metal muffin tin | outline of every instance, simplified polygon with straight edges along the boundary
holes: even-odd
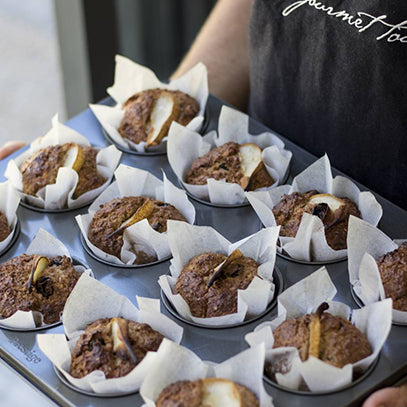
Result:
[[[21,232],[16,242],[0,259],[1,263],[23,252],[41,226],[65,243],[72,255],[84,259],[92,269],[96,278],[134,302],[136,295],[160,299],[160,288],[157,282],[160,275],[168,273],[169,261],[150,266],[134,269],[113,267],[97,261],[87,254],[80,241],[80,231],[73,217],[88,212],[83,208],[64,213],[42,213],[20,206],[18,210]],[[40,351],[35,340],[36,333],[0,330],[0,357],[39,390],[60,406],[134,407],[143,405],[143,401],[138,393],[121,397],[101,398],[79,393],[63,383],[56,374],[51,363]],[[292,393],[273,386],[265,381],[266,392],[272,395],[275,406],[324,407],[328,405],[343,407],[348,406],[359,406],[364,398],[377,388],[395,383],[407,374],[407,327],[392,325],[390,334],[381,352],[377,365],[366,378],[346,389],[322,395]],[[193,326],[178,320],[162,305],[162,311],[184,328],[183,345],[191,349],[203,360],[220,362],[249,347],[243,337],[259,324],[276,316],[277,308],[273,309],[259,319],[242,326],[219,329],[211,329]],[[197,224],[212,226],[227,239],[234,242],[260,230],[258,217],[250,206],[231,208],[217,208],[191,200],[197,211]],[[384,212],[380,228],[392,238],[405,235],[407,228],[407,212],[377,195]],[[143,156],[124,153],[120,162],[146,170],[161,178],[162,167],[171,181],[176,184],[177,180],[168,163],[166,156]],[[67,124],[88,138],[92,144],[107,145],[100,124],[89,109],[70,120]],[[343,261],[327,265],[328,271],[338,290],[335,300],[343,302],[354,308],[357,304],[353,300],[349,287],[347,263]],[[316,270],[320,266],[297,263],[277,256],[276,263],[283,276],[285,289]],[[315,161],[316,157],[282,137],[287,149],[292,150],[291,174],[295,176]],[[214,97],[208,99],[209,124],[206,132],[217,128],[217,119],[222,103]],[[250,130],[253,135],[269,130],[252,120]],[[63,326],[56,326],[45,331],[51,333],[63,333]],[[3,181],[7,161],[0,161],[0,173]],[[112,104],[111,100],[104,100],[104,104]],[[14,158],[21,153],[17,152],[10,157]],[[340,173],[334,170],[334,175]],[[359,184],[362,190],[367,190]]]
[[[340,258],[331,260],[323,261],[308,261],[294,258],[281,252],[277,251],[277,255],[282,258],[289,261],[295,262],[301,264],[314,265],[321,266],[335,263],[340,262],[347,260],[347,256]]]

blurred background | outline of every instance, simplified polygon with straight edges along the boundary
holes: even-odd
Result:
[[[57,113],[63,122],[87,108],[88,104],[96,102],[106,97],[106,88],[113,83],[114,65],[114,55],[119,53],[153,69],[161,80],[166,80],[175,69],[190,45],[213,6],[217,0],[26,0],[0,0],[0,146],[9,140],[21,140],[29,142],[49,131],[51,118]],[[52,405],[0,361],[0,406],[15,407],[46,407]]]
[[[106,97],[106,88],[113,83],[114,65],[114,55],[119,53],[153,69],[161,80],[165,80],[171,75],[188,49],[216,0],[48,0],[0,0],[0,83],[2,96],[0,100],[0,145],[9,140],[22,140],[29,142],[47,132],[52,116],[57,112],[63,122],[87,108],[88,104],[96,102]]]

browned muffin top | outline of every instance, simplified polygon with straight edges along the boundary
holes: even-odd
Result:
[[[142,361],[148,351],[156,351],[159,347],[164,337],[148,325],[132,321],[122,318],[106,318],[97,320],[86,327],[85,331],[78,340],[72,353],[70,371],[70,373],[73,377],[80,378],[96,370],[102,370],[105,374],[106,378],[114,378],[123,376],[129,373],[136,365]]]
[[[248,389],[244,386],[226,379],[214,378],[206,378],[193,381],[178,381],[164,388],[160,394],[156,402],[156,407],[217,407],[227,399],[234,405],[239,405],[239,407],[259,407],[259,402],[256,396]]]
[[[307,360],[309,356],[314,356],[331,365],[341,368],[347,364],[356,362],[368,356],[372,353],[371,347],[365,335],[351,323],[343,318],[323,311],[328,308],[328,304],[322,303],[317,312],[313,314],[307,314],[299,318],[290,319],[282,323],[274,332],[274,348],[283,347],[295,347],[299,350],[299,355],[302,361]]]
[[[125,112],[124,116],[119,126],[118,131],[123,138],[127,139],[136,144],[147,140],[149,134],[151,129],[150,117],[155,103],[159,96],[164,92],[171,94],[175,99],[177,106],[177,113],[173,120],[184,126],[186,126],[199,112],[199,104],[194,98],[180,91],[163,89],[151,89],[137,93],[132,96],[124,103],[123,108]]]
[[[227,259],[226,255],[213,253],[203,253],[192,258],[183,269],[176,282],[174,292],[181,295],[188,304],[192,315],[196,317],[213,317],[231,314],[237,312],[237,289],[245,290],[250,283],[257,274],[258,263],[250,257],[241,256],[232,261],[223,268],[219,274],[216,269],[221,263]]]
[[[100,206],[100,208],[95,214],[89,227],[88,236],[89,240],[96,246],[103,251],[119,258],[123,243],[124,223],[128,222],[127,226],[143,219],[146,218],[153,229],[160,233],[166,232],[167,228],[167,220],[173,220],[186,221],[182,214],[172,205],[150,198],[142,196],[130,197],[116,198]],[[146,263],[156,260],[143,256],[143,253],[138,252],[136,262]]]
[[[0,212],[0,242],[4,241],[10,234],[11,233],[11,229],[8,223],[8,221],[6,216],[1,210]]]
[[[74,269],[71,259],[65,256],[60,256],[48,258],[36,255],[28,255],[24,254],[11,259],[0,265],[0,317],[7,318],[14,314],[17,310],[26,311],[37,311],[44,315],[44,322],[47,324],[58,322],[66,301],[80,276],[78,272]],[[36,270],[35,279],[33,274]]]
[[[248,180],[242,170],[240,150],[241,145],[234,142],[228,142],[218,147],[213,149],[202,157],[198,157],[192,164],[185,177],[185,182],[196,185],[202,185],[206,184],[208,179],[212,178],[216,180],[223,180],[230,183],[236,183],[240,185],[246,190],[250,191],[265,187],[271,186],[274,182],[273,178],[268,173],[264,165],[259,166],[258,170],[253,172],[252,176]]]
[[[347,198],[337,198],[328,194],[319,194],[317,190],[312,190],[305,193],[296,192],[282,196],[281,200],[273,209],[273,213],[275,217],[277,225],[281,225],[280,234],[282,236],[295,237],[297,233],[303,214],[308,213],[318,216],[322,221],[324,225],[327,242],[330,247],[335,250],[347,249],[346,242],[349,216],[352,215],[359,218],[361,217],[360,211],[354,202]],[[316,196],[326,196],[341,203],[342,204],[333,212],[326,203],[322,203],[314,204],[309,201]]]
[[[48,146],[38,151],[29,158],[21,165],[20,170],[22,174],[23,186],[23,193],[35,196],[39,190],[47,185],[56,183],[58,171],[64,164],[68,157],[68,151],[73,148],[79,148],[78,159],[74,164],[73,169],[78,173],[79,177],[78,183],[73,196],[75,199],[90,190],[100,187],[106,180],[97,172],[96,157],[98,150],[92,147],[86,146],[80,146],[74,143],[67,143],[60,145]]]
[[[377,263],[380,273],[386,297],[388,298],[392,298],[393,302],[393,308],[402,311],[407,311],[407,242],[405,242],[397,249],[387,253],[377,259]]]

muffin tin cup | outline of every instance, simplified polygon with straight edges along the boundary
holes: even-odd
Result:
[[[38,212],[43,213],[62,213],[71,212],[77,210],[82,209],[91,205],[92,203],[93,202],[89,202],[85,204],[78,207],[73,208],[53,209],[46,209],[35,206],[23,201],[20,201],[20,205],[25,208]]]
[[[250,206],[250,204],[248,200],[246,198],[244,202],[243,202],[239,204],[221,204],[213,203],[209,201],[199,198],[188,191],[180,179],[178,179],[178,183],[180,187],[184,190],[188,196],[189,197],[195,201],[205,205],[213,207],[226,208],[236,208]],[[283,178],[279,185],[281,185],[285,184],[289,176],[290,172],[290,167],[288,167],[286,173]]]
[[[196,327],[210,329],[224,329],[233,328],[246,325],[256,321],[264,316],[272,310],[277,304],[277,299],[279,295],[283,292],[284,288],[284,281],[283,276],[280,270],[277,266],[274,266],[273,277],[273,282],[275,285],[275,292],[273,298],[267,307],[265,311],[261,313],[239,323],[228,325],[214,326],[210,326],[193,322],[183,317],[177,312],[175,308],[172,304],[168,299],[162,289],[160,290],[161,296],[162,301],[166,308],[170,314],[178,319],[183,322]]]
[[[135,390],[123,393],[98,393],[90,391],[87,391],[79,388],[70,383],[61,372],[57,369],[55,365],[52,365],[55,373],[60,381],[66,386],[72,390],[74,391],[88,396],[100,398],[113,398],[124,397],[129,395],[134,394],[139,392],[139,390]]]
[[[285,254],[281,253],[277,250],[276,253],[278,256],[286,260],[288,260],[297,263],[307,265],[318,265],[322,266],[328,264],[332,264],[340,262],[347,260],[347,256],[337,259],[321,261],[309,261],[293,258]]]
[[[172,257],[171,255],[161,259],[154,262],[141,264],[119,264],[111,262],[108,261],[99,257],[94,253],[93,252],[87,244],[82,234],[80,234],[80,239],[81,243],[87,254],[97,261],[106,265],[118,268],[124,268],[128,269],[141,268],[149,266],[153,266],[162,263],[171,259]]]
[[[0,252],[0,257],[4,255],[14,244],[17,240],[20,234],[21,230],[21,228],[19,220],[17,219],[16,225],[13,232],[13,236],[11,240],[7,246],[1,251]]]
[[[114,141],[107,132],[101,124],[100,126],[101,130],[104,137],[109,143],[115,145],[119,150],[128,154],[139,156],[155,156],[166,155],[167,153],[166,149],[163,151],[151,151],[141,152],[121,145]],[[202,124],[202,128],[200,129],[199,133],[203,135],[206,131],[209,125],[210,121],[208,109],[205,110],[204,120]]]
[[[26,332],[39,331],[49,329],[62,324],[62,320],[58,320],[60,321],[54,323],[41,326],[33,328],[14,328],[10,327],[0,326],[0,330],[1,329],[9,331]],[[72,256],[72,262],[74,266],[83,266],[85,269],[89,269],[89,265],[88,267],[83,261],[79,259],[74,256]]]
[[[354,290],[353,285],[350,283],[349,282],[350,290],[351,294],[353,299],[360,309],[366,305],[364,303],[359,297]],[[392,325],[401,326],[407,326],[407,323],[400,322],[396,322],[392,321]]]
[[[327,395],[343,391],[348,389],[358,384],[364,380],[372,373],[376,366],[380,357],[380,352],[378,357],[373,361],[366,371],[350,383],[348,384],[333,390],[327,391],[314,392],[303,390],[293,390],[282,386],[278,384],[272,380],[264,373],[263,380],[273,387],[286,392],[298,395],[307,396],[318,396]]]

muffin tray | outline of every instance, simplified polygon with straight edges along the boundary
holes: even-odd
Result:
[[[21,232],[11,248],[0,257],[0,263],[24,252],[40,227],[45,229],[63,242],[68,248],[72,256],[82,259],[93,271],[96,278],[134,302],[136,295],[147,297],[160,298],[160,288],[157,282],[159,276],[168,273],[169,261],[139,268],[114,267],[105,264],[88,255],[80,242],[80,232],[74,217],[87,212],[87,207],[61,213],[44,213],[20,206],[18,210]],[[138,393],[120,397],[104,398],[81,394],[63,383],[56,374],[50,362],[41,352],[35,341],[36,332],[17,332],[0,329],[0,357],[36,388],[42,392],[59,405],[70,406],[134,407],[144,404]],[[290,392],[265,383],[266,391],[272,395],[275,406],[323,407],[328,405],[337,406],[358,406],[369,393],[382,386],[394,384],[407,374],[407,327],[392,325],[390,334],[380,354],[376,365],[366,377],[348,388],[324,395],[316,395]],[[240,326],[220,329],[209,329],[185,323],[175,318],[162,303],[162,311],[184,328],[183,345],[193,350],[201,359],[216,362],[223,361],[248,347],[243,337],[259,324],[276,316],[277,308],[273,308],[259,319]],[[196,224],[212,226],[232,243],[260,230],[261,225],[255,213],[250,206],[227,208],[209,206],[192,200],[197,212]],[[407,212],[376,195],[385,212],[379,226],[390,238],[398,238],[407,235]],[[123,153],[121,163],[147,170],[161,179],[163,168],[172,183],[177,184],[177,180],[169,165],[165,155],[146,156]],[[89,109],[70,120],[67,124],[85,136],[95,145],[107,145],[100,124]],[[338,291],[335,300],[343,302],[354,308],[358,307],[351,294],[346,260],[325,265]],[[282,274],[284,289],[318,269],[320,265],[302,264],[277,256],[276,265]],[[313,162],[316,157],[282,137],[288,149],[294,153],[291,163],[291,177],[296,175]],[[216,129],[218,116],[222,103],[210,95],[207,108],[207,130]],[[251,132],[260,133],[268,129],[255,121],[251,121]],[[52,333],[63,333],[62,325],[41,331]],[[1,183],[5,180],[3,175],[8,161],[1,161],[0,165]],[[10,157],[14,158],[22,152],[18,151]],[[110,104],[111,100],[107,99],[101,103]],[[340,173],[334,170],[334,175]],[[362,190],[367,190],[359,184]]]

